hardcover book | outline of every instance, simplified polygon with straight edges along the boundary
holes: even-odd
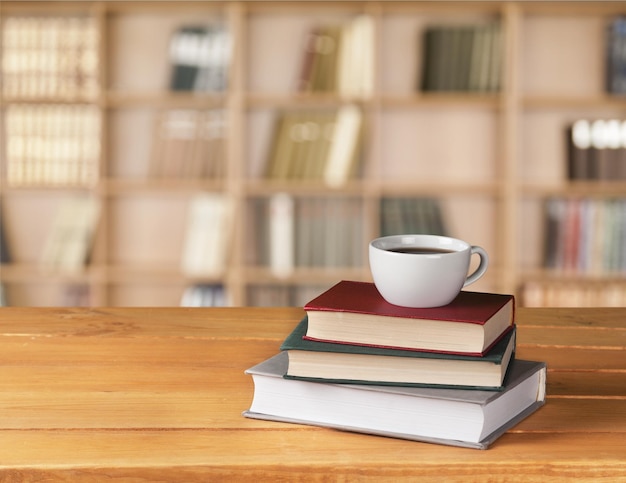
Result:
[[[281,346],[281,350],[286,351],[289,359],[286,378],[342,383],[415,386],[454,387],[467,389],[502,390],[505,376],[515,348],[515,329],[510,331],[482,358],[465,355],[454,355],[420,351],[389,349],[364,346],[328,343],[302,339],[306,332],[308,323],[306,316],[285,340]]]
[[[449,305],[432,308],[418,308],[402,307],[388,303],[380,294],[373,283],[343,280],[303,306],[308,318],[307,339],[329,342],[461,354],[483,355],[501,338],[513,328],[515,305],[514,295],[463,291]]]
[[[501,392],[468,390],[366,385],[334,384],[284,379],[288,363],[286,352],[281,353],[247,370],[254,380],[254,395],[250,408],[243,413],[245,417],[334,428],[349,431],[472,448],[485,449],[507,430],[538,409],[545,401],[546,365],[542,362],[516,360],[512,362],[505,389]]]

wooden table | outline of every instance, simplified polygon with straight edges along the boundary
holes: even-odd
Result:
[[[82,309],[68,308],[1,308],[0,317],[0,481],[105,481],[105,477],[140,481],[243,481],[312,481],[341,479],[414,480],[418,475],[438,481],[468,480],[547,481],[578,477],[626,482],[626,309],[518,309],[518,357],[548,362],[548,398],[545,406],[503,436],[487,451],[449,447],[342,432],[328,429],[253,420],[240,416],[252,401],[253,383],[243,370],[277,352],[280,343],[304,313],[298,308],[259,309],[121,308]]]

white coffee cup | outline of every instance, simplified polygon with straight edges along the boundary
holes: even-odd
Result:
[[[435,307],[447,305],[458,295],[462,288],[478,280],[486,271],[488,264],[488,253],[481,247],[471,245],[463,240],[442,236],[413,234],[415,235],[395,235],[382,237],[372,240],[369,245],[369,259],[371,271],[375,285],[385,300],[394,305],[410,307]],[[480,265],[468,276],[472,254],[480,255]]]

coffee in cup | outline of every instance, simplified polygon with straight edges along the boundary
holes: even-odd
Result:
[[[394,235],[382,237],[372,240],[369,245],[369,261],[374,283],[385,300],[394,305],[410,307],[434,307],[447,305],[458,295],[462,288],[478,280],[486,271],[488,264],[488,254],[481,246],[474,246],[462,240],[444,236],[416,234],[412,235]],[[468,276],[472,254],[476,254],[481,258],[478,267]]]

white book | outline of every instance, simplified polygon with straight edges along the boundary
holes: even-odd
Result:
[[[100,211],[100,203],[96,198],[88,196],[75,196],[64,199],[58,209],[42,253],[41,262],[42,266],[47,269],[67,273],[73,273],[81,271],[84,267],[89,255]]]
[[[359,107],[355,105],[347,105],[340,108],[338,112],[330,147],[324,170],[324,179],[327,185],[333,187],[337,187],[342,185],[349,179],[356,157],[360,140],[360,133],[362,125],[362,113]]]
[[[371,16],[363,14],[357,16],[351,21],[342,27],[338,63],[337,82],[339,95],[367,98],[373,93],[374,68],[373,62],[374,42],[374,24]]]
[[[247,370],[254,380],[254,396],[249,410],[244,412],[245,417],[334,428],[343,430],[443,444],[485,449],[507,430],[542,406],[545,400],[546,364],[542,362],[513,360],[502,392],[471,390],[325,383],[285,379],[288,362],[288,353],[283,352]]]
[[[232,221],[233,217],[231,200],[218,193],[204,193],[198,195],[191,200],[189,208],[186,232],[183,247],[181,266],[182,272],[188,275],[211,277],[221,276],[225,270],[229,254]]]
[[[295,236],[294,217],[295,203],[293,199],[290,195],[283,193],[277,193],[270,198],[269,221],[269,236],[270,240],[269,247],[270,252],[269,255],[270,269],[276,276],[281,277],[287,276],[293,272],[295,263]]]

